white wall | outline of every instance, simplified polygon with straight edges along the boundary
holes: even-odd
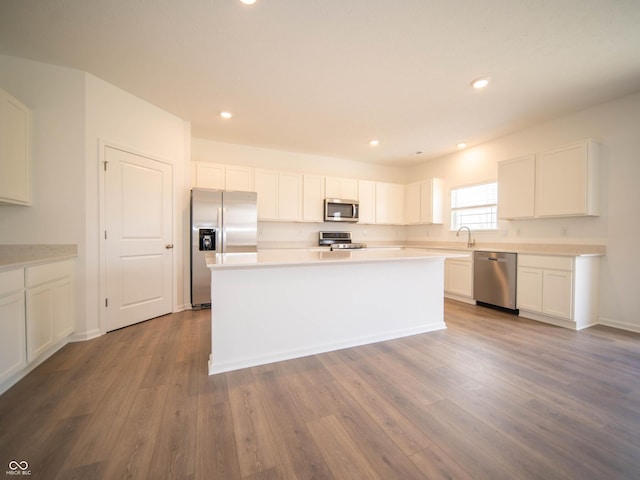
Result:
[[[100,179],[99,152],[100,141],[125,148],[173,164],[175,210],[174,219],[174,241],[175,249],[174,282],[177,287],[174,293],[174,310],[182,310],[185,304],[184,269],[185,234],[188,230],[188,212],[185,221],[185,214],[188,210],[190,124],[94,76],[87,74],[86,79],[86,196],[84,202],[87,208],[86,229],[87,256],[90,260],[87,266],[91,286],[87,292],[87,332],[99,332],[98,318],[103,301],[100,297],[99,282],[100,251],[99,222],[99,183]]]
[[[177,290],[174,294],[174,308],[179,309],[184,306],[184,234],[188,229],[188,209],[190,134],[189,124],[93,76],[76,70],[0,55],[0,85],[31,108],[33,116],[33,207],[0,206],[0,243],[41,244],[74,244],[78,245],[76,301],[77,321],[77,337],[82,338],[98,334],[101,330],[98,321],[101,302],[99,294],[99,202],[98,141],[102,139],[169,161],[175,165],[174,173],[176,202],[175,225],[176,264],[175,269]]]
[[[581,111],[500,139],[413,167],[408,172],[409,178],[436,176],[445,180],[445,209],[449,211],[449,192],[452,187],[488,180],[495,180],[497,175],[497,162],[588,138],[598,140],[603,147],[603,163],[601,183],[601,216],[594,218],[573,218],[538,220],[500,221],[498,232],[490,233],[481,232],[473,234],[479,242],[536,243],[543,242],[581,244],[607,244],[607,256],[602,259],[600,312],[601,322],[640,331],[640,297],[637,293],[637,278],[640,271],[640,257],[637,252],[640,235],[639,209],[640,201],[640,138],[638,127],[640,123],[640,93]],[[412,240],[459,240],[449,229],[449,219],[445,218],[446,226],[407,227],[407,239]]]
[[[84,72],[22,59],[0,55],[0,85],[30,108],[32,112],[32,140],[33,206],[0,206],[0,244],[76,244],[78,248],[78,258],[76,264],[77,283],[76,296],[76,309],[81,324],[85,307],[87,261],[85,239],[84,125]],[[79,324],[78,330],[85,328]]]

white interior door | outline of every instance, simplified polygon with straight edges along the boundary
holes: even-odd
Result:
[[[147,157],[106,146],[105,151],[106,168],[105,177],[105,212],[106,330],[110,331],[165,314],[172,311],[172,264],[173,260],[172,229],[172,166]]]

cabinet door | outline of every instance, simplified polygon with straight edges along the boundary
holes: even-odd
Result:
[[[278,173],[274,171],[262,170],[255,170],[255,184],[257,195],[257,211],[259,220],[278,220]]]
[[[52,290],[53,310],[53,335],[54,343],[66,337],[75,331],[74,279],[70,277],[57,282],[51,286]]]
[[[320,223],[324,221],[324,200],[325,196],[324,191],[324,183],[325,179],[323,176],[311,175],[303,175],[303,221],[310,222],[318,222]]]
[[[416,182],[407,185],[405,191],[405,223],[411,225],[421,223],[421,205],[422,201],[421,194],[421,182]]]
[[[572,293],[572,273],[567,271],[551,270],[544,270],[543,274],[542,313],[563,318],[568,320],[572,320],[572,306],[573,302]]]
[[[534,216],[535,196],[535,155],[529,156],[498,163],[498,217],[506,219],[531,218]]]
[[[203,188],[225,190],[225,167],[222,165],[197,163],[196,168],[196,188]]]
[[[537,216],[560,216],[583,215],[589,214],[587,207],[588,203],[587,195],[588,191],[588,152],[587,141],[538,154],[536,158],[536,187],[535,208]]]
[[[298,221],[302,220],[302,201],[303,197],[302,190],[302,174],[280,172],[278,180],[278,219],[285,221]]]
[[[343,179],[341,183],[341,198],[347,199],[354,200],[358,199],[358,181],[354,179]]]
[[[254,191],[254,171],[251,167],[231,166],[225,166],[225,190],[230,191],[243,191],[250,192]]]
[[[29,363],[35,359],[54,343],[54,330],[53,326],[54,310],[53,290],[51,289],[49,283],[38,287],[26,289],[26,317],[27,349],[27,359]]]
[[[15,373],[21,370],[26,364],[25,320],[25,306],[24,290],[16,293],[11,294],[0,297],[0,384],[5,380]]]
[[[519,267],[517,279],[517,308],[534,312],[542,312],[543,284],[543,269],[526,267]]]
[[[26,205],[31,205],[31,185],[30,130],[30,112],[28,108],[1,88],[0,90],[0,203],[6,203]]]
[[[445,291],[449,293],[470,298],[473,298],[473,274],[472,263],[468,261],[451,260],[445,260]]]
[[[369,181],[358,181],[358,197],[360,210],[359,215],[359,223],[366,224],[374,224],[376,220],[375,215],[375,205],[376,201],[375,182]]]
[[[326,198],[338,198],[338,199],[342,198],[341,193],[341,182],[339,178],[325,177],[325,192]]]
[[[399,225],[404,223],[404,185],[381,182],[376,182],[376,223],[385,224]]]

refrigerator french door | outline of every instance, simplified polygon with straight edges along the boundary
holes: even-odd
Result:
[[[193,308],[201,308],[211,306],[211,271],[206,265],[205,256],[206,252],[223,253],[257,252],[257,194],[253,192],[226,192],[217,190],[201,189],[192,189],[191,194],[191,303]]]

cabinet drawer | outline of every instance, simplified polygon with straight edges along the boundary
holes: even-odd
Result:
[[[17,269],[15,270],[11,270],[4,272],[0,272],[0,296],[13,292],[18,291],[24,288],[24,269]]]
[[[563,270],[572,271],[573,269],[573,257],[551,256],[530,255],[520,254],[518,256],[518,267],[533,267],[547,269]]]
[[[26,287],[28,288],[48,282],[67,277],[72,275],[74,271],[74,260],[66,260],[68,261],[55,262],[37,266],[26,268]]]

